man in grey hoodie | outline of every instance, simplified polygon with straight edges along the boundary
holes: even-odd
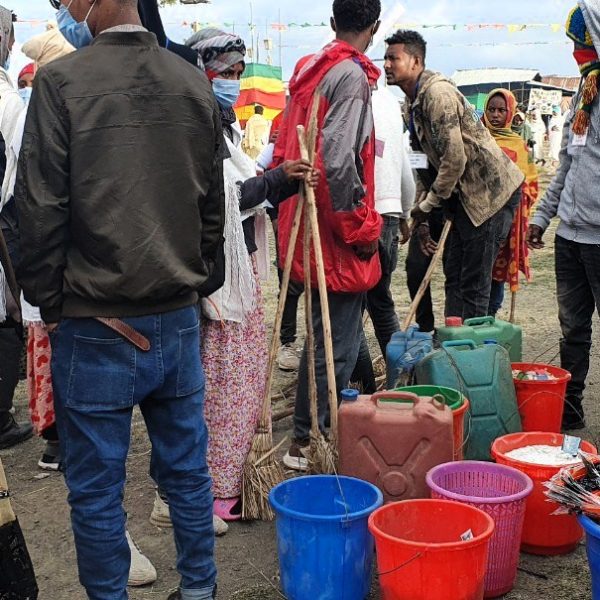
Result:
[[[557,216],[561,219],[555,239],[555,256],[559,317],[562,333],[560,346],[562,367],[573,374],[568,386],[563,423],[563,429],[571,430],[585,427],[582,399],[589,367],[593,312],[600,307],[600,201],[597,193],[600,188],[600,110],[598,102],[598,76],[600,72],[600,62],[597,49],[600,49],[600,0],[579,0],[579,6],[571,11],[567,24],[567,34],[575,43],[574,55],[583,76],[579,92],[565,121],[559,169],[530,223],[528,241],[530,248],[539,249],[544,246],[542,238],[552,219]]]

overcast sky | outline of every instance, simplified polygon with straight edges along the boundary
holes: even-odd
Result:
[[[557,32],[548,27],[531,28],[524,31],[510,33],[506,30],[474,29],[466,30],[462,25],[487,23],[522,24],[564,24],[567,15],[576,0],[544,0],[537,2],[526,0],[501,0],[495,3],[488,0],[405,0],[401,3],[383,0],[384,16],[388,15],[386,33],[398,23],[432,25],[453,24],[461,25],[455,30],[444,28],[420,30],[429,43],[428,67],[450,75],[457,69],[485,67],[520,67],[540,70],[544,74],[577,75],[577,70],[572,55],[572,46],[567,43],[563,28]],[[260,39],[261,62],[266,58],[263,43],[264,38],[271,37],[274,45],[273,62],[279,64],[279,33],[266,25],[273,23],[327,23],[330,15],[330,1],[316,0],[304,3],[293,0],[213,0],[212,5],[180,6],[162,10],[168,36],[177,41],[182,41],[191,34],[189,22],[236,23],[235,29],[250,43],[249,27],[251,4],[257,34]],[[315,50],[331,39],[331,31],[326,27],[292,28],[282,34],[284,78],[288,79],[296,59]],[[47,0],[0,0],[3,5],[15,11],[21,20],[45,20],[54,18],[54,11]],[[21,43],[44,30],[44,24],[22,22],[16,26],[17,43]],[[16,45],[10,72],[14,73],[27,62]],[[371,58],[381,58],[384,52],[384,43],[378,43],[370,52]]]

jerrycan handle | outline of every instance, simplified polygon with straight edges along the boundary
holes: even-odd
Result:
[[[477,349],[477,344],[472,340],[454,340],[452,341],[446,341],[442,343],[442,348],[460,347],[464,347],[466,346],[472,349]]]
[[[496,321],[496,318],[492,316],[485,316],[481,317],[477,317],[465,320],[464,326],[478,326],[488,324],[494,325]]]
[[[443,412],[446,408],[446,402],[444,396],[440,394],[435,394],[431,399],[431,404],[437,409]]]
[[[420,402],[421,398],[417,394],[409,392],[382,391],[372,395],[371,398],[371,402],[376,406],[380,406],[380,400],[401,400],[411,402],[415,405]],[[388,408],[394,408],[393,403],[385,407]]]

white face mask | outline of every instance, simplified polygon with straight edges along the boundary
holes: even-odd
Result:
[[[33,89],[32,87],[26,87],[18,90],[18,92],[20,96],[24,102],[26,107],[28,106],[30,101]]]

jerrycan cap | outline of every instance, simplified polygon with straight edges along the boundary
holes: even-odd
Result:
[[[460,327],[463,325],[463,321],[461,317],[447,317],[445,321],[445,325],[448,327]]]
[[[358,400],[359,396],[359,391],[355,389],[345,389],[341,391],[341,400],[344,402],[354,402]]]

